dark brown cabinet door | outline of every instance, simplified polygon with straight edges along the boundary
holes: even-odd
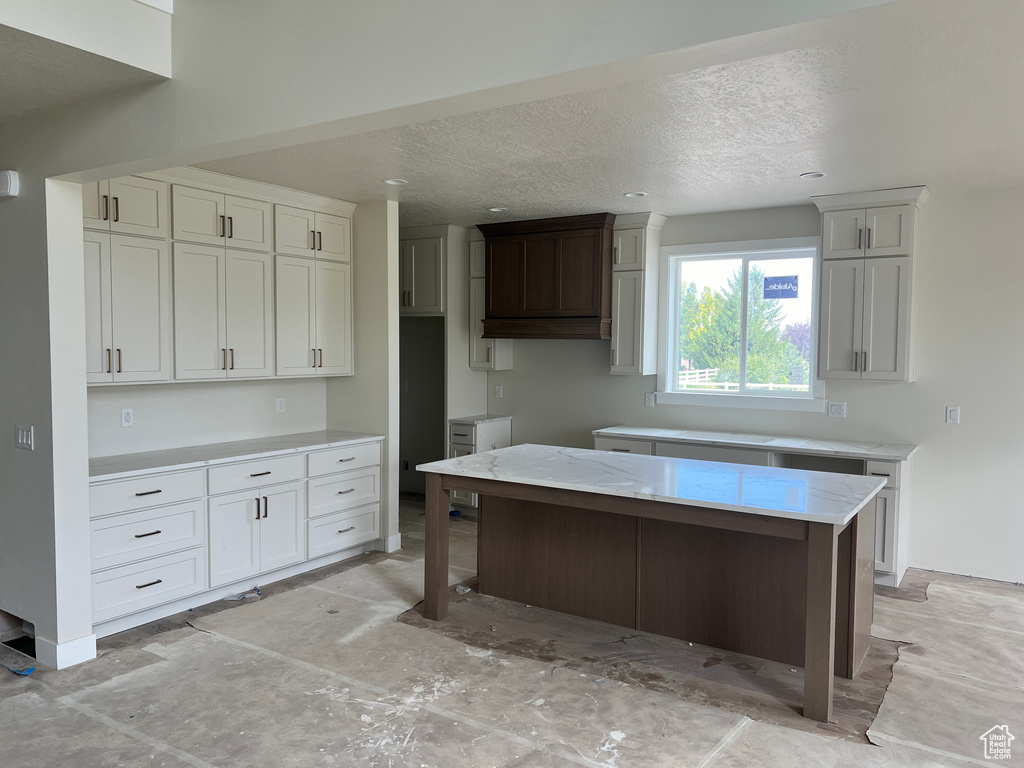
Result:
[[[565,316],[597,316],[601,315],[599,284],[601,273],[601,252],[598,232],[585,232],[569,233],[559,238],[560,253],[559,276],[559,297],[557,314]]]
[[[524,268],[523,257],[524,243],[522,239],[506,240],[487,243],[487,293],[485,311],[487,316],[521,316],[524,308],[523,297]]]
[[[525,266],[524,293],[524,314],[528,316],[548,316],[559,313],[559,285],[560,281],[559,258],[560,239],[556,237],[551,236],[540,238],[526,238],[524,260]]]

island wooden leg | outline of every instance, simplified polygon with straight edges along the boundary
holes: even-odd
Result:
[[[827,723],[832,715],[835,638],[835,616],[836,604],[838,527],[830,524],[809,522],[808,537],[805,654],[804,717]]]
[[[449,509],[450,501],[448,492],[442,489],[442,474],[428,473],[426,477],[425,581],[425,607],[424,614],[427,619],[438,620],[445,618],[448,612],[447,596],[448,586],[449,540]]]

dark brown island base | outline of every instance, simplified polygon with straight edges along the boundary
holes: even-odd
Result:
[[[869,503],[885,483],[877,478],[532,445],[522,445],[419,466],[427,474],[425,616],[435,621],[447,616],[449,491],[458,489],[480,494],[478,568],[480,593],[804,667],[804,717],[828,723],[832,710],[834,673],[852,679],[867,653],[873,611],[874,505]]]

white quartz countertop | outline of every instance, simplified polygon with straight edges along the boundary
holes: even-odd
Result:
[[[613,438],[636,439],[782,451],[795,453],[838,456],[865,460],[906,461],[917,449],[917,445],[837,441],[804,437],[787,437],[767,435],[672,429],[649,427],[616,426],[594,430],[593,435]]]
[[[449,418],[449,424],[475,424],[511,420],[513,416],[507,415],[485,414],[479,414],[479,415]]]
[[[702,461],[551,446],[523,444],[515,446],[419,465],[420,471],[633,498],[735,511],[803,521],[845,525],[884,487],[885,479],[873,477]]]
[[[121,479],[171,470],[180,470],[203,467],[243,460],[262,458],[373,441],[382,440],[384,436],[353,432],[330,430],[193,446],[149,452],[90,458],[90,481],[103,481]]]

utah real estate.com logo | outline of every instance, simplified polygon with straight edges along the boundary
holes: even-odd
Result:
[[[984,742],[984,757],[988,760],[1009,760],[1011,756],[1011,742],[1016,738],[1010,733],[1007,725],[996,725],[979,737]]]

